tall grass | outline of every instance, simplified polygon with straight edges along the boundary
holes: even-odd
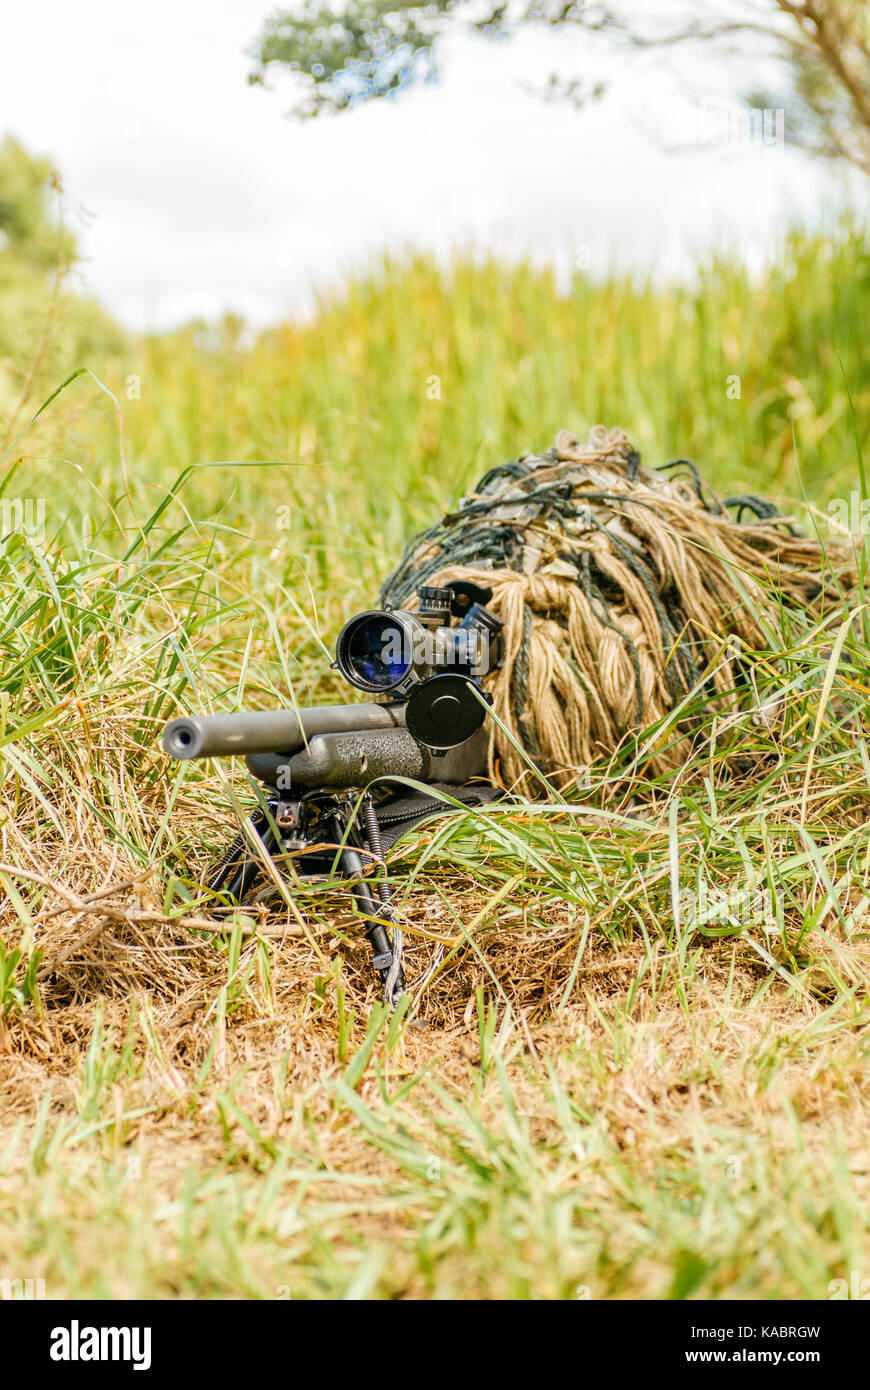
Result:
[[[0,923],[0,1278],[45,1277],[49,1294],[291,1297],[827,1297],[831,1281],[869,1268],[865,1158],[870,769],[862,736],[870,663],[857,615],[839,639],[799,613],[785,616],[756,672],[757,704],[721,727],[676,779],[653,785],[641,765],[599,768],[574,805],[524,805],[450,818],[397,844],[389,868],[409,923],[408,968],[429,1027],[419,1032],[377,1006],[368,959],[339,884],[300,884],[277,916],[214,919],[198,881],[249,797],[244,780],[216,768],[167,768],[156,739],[173,710],[337,696],[325,645],[345,615],[369,600],[411,530],[431,520],[483,469],[599,420],[624,425],[652,463],[689,455],[719,490],[771,490],[820,502],[856,490],[870,409],[870,257],[857,232],[828,241],[794,235],[762,284],[726,262],[709,267],[696,290],[576,280],[567,297],[529,267],[394,265],[352,286],[306,326],[276,328],[249,345],[233,323],[151,339],[72,382],[9,454],[7,488],[46,498],[46,539],[9,535],[0,554],[0,753],[4,767]],[[782,723],[757,717],[776,693]]]
[[[385,266],[325,305],[311,324],[275,328],[251,342],[231,319],[221,328],[195,328],[142,341],[125,360],[93,364],[123,405],[128,479],[156,499],[181,471],[196,460],[279,460],[294,466],[270,472],[233,470],[195,478],[186,499],[198,521],[223,504],[223,519],[305,553],[321,590],[335,573],[336,557],[350,553],[365,585],[399,549],[409,528],[426,521],[487,467],[522,452],[545,448],[559,428],[582,430],[598,420],[624,425],[652,464],[688,454],[724,488],[749,488],[800,497],[804,485],[822,504],[855,469],[854,441],[843,371],[848,377],[863,433],[870,413],[870,358],[864,316],[870,292],[870,246],[860,234],[843,229],[834,239],[793,234],[784,243],[780,259],[759,282],[736,263],[716,260],[701,272],[697,286],[665,289],[626,280],[598,283],[578,273],[566,295],[559,295],[550,275],[524,266],[461,263],[444,272],[419,259]],[[116,422],[111,409],[96,410],[96,387],[82,383],[57,419],[57,432],[27,459],[31,477],[51,476],[55,517],[67,497],[78,513],[92,509],[76,472],[106,496],[120,499]]]

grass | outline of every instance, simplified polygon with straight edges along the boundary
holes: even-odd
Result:
[[[708,269],[695,291],[579,280],[565,299],[533,270],[458,264],[448,278],[421,262],[393,265],[325,306],[312,324],[277,328],[250,345],[232,322],[137,343],[131,360],[106,360],[70,383],[7,455],[3,496],[46,499],[46,539],[9,534],[0,554],[0,753],[4,770],[0,856],[0,1279],[44,1278],[48,1297],[821,1298],[854,1270],[869,1278],[867,1124],[870,765],[861,733],[870,666],[860,614],[842,631],[842,663],[831,661],[838,633],[787,613],[756,673],[760,701],[783,691],[782,724],[771,728],[748,712],[711,730],[709,743],[670,783],[651,782],[643,766],[598,769],[573,802],[453,816],[395,846],[389,868],[410,924],[406,963],[426,1029],[383,1014],[346,892],[339,883],[297,884],[273,913],[214,920],[198,879],[250,797],[238,768],[168,768],[156,740],[175,710],[345,698],[325,655],[342,620],[369,602],[409,531],[431,520],[486,467],[601,419],[625,426],[651,463],[689,455],[717,487],[826,500],[859,491],[870,403],[867,321],[870,262],[865,240],[848,228],[822,240],[795,235],[763,284],[725,262]]]

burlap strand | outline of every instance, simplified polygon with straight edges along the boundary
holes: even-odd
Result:
[[[413,608],[416,585],[466,579],[492,587],[491,607],[504,622],[504,661],[485,681],[496,714],[511,736],[492,724],[489,776],[500,786],[516,789],[527,779],[529,760],[561,787],[583,779],[592,767],[624,746],[634,751],[645,731],[672,716],[652,742],[647,768],[655,775],[675,769],[687,758],[699,722],[693,691],[722,708],[732,707],[746,690],[747,657],[771,646],[771,635],[781,627],[781,604],[805,606],[820,614],[846,598],[857,582],[854,550],[847,542],[820,543],[804,536],[769,502],[755,496],[716,499],[686,459],[652,470],[644,467],[623,430],[594,426],[585,445],[564,431],[545,455],[526,457],[490,471],[454,513],[414,539],[384,587],[382,601]]]

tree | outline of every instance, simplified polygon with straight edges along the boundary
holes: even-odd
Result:
[[[514,6],[492,0],[304,0],[298,12],[280,11],[268,20],[254,50],[250,82],[263,83],[272,69],[285,69],[294,75],[295,113],[303,117],[345,110],[376,99],[394,96],[416,84],[438,80],[438,42],[449,32],[463,31],[484,37],[504,39],[532,26],[600,35],[628,48],[717,43],[739,49],[743,65],[755,54],[778,58],[783,78],[779,90],[753,88],[742,93],[749,106],[783,107],[787,113],[788,139],[815,154],[848,160],[870,177],[870,9],[864,0],[690,0],[691,18],[677,22],[645,12],[640,20],[598,0],[517,0]],[[579,105],[602,94],[602,84],[550,80],[549,91]]]
[[[20,143],[10,136],[0,143],[0,248],[5,256],[18,258],[29,267],[39,270],[53,270],[60,262],[65,268],[70,265],[75,255],[74,239],[51,212],[49,204],[50,192],[60,192],[59,179],[50,162],[30,155]]]
[[[49,161],[32,155],[17,141],[10,137],[0,142],[0,435],[11,427],[35,389],[47,382],[55,382],[72,366],[99,355],[121,351],[124,335],[92,299],[67,289],[65,283],[77,257],[75,237],[64,225],[60,213],[61,180]]]

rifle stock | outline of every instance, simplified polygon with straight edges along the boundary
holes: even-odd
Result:
[[[261,782],[283,789],[299,788],[347,789],[364,786],[375,780],[403,777],[423,781],[463,784],[485,773],[487,736],[484,729],[463,744],[438,755],[421,745],[403,727],[390,729],[367,729],[344,733],[324,733],[313,736],[306,747],[290,755],[273,752],[249,754],[246,758],[247,769]]]

